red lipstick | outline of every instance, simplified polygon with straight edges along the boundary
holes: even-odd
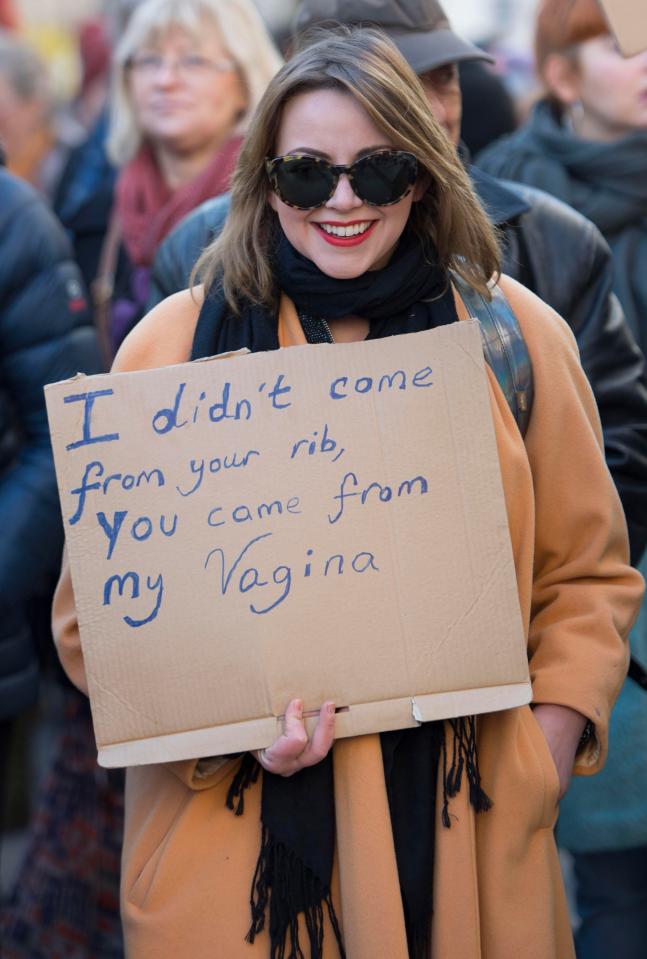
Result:
[[[323,228],[321,223],[314,223],[323,239],[331,245],[339,247],[352,247],[357,246],[364,242],[372,233],[378,221],[374,220],[368,228],[362,233],[355,235],[342,237],[327,233]],[[324,221],[327,226],[347,227],[368,222],[365,220],[359,220],[357,221],[344,222],[332,221]]]

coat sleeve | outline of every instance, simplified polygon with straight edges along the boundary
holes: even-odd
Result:
[[[606,460],[619,493],[627,521],[633,565],[637,565],[647,542],[647,390],[644,359],[618,301],[613,292],[613,263],[611,251],[596,225],[554,197],[529,186],[506,182],[504,186],[527,202],[529,209],[504,227],[505,271],[535,292],[563,317],[575,334],[583,368],[592,387],[601,419]]]
[[[603,457],[600,423],[592,391],[580,365],[576,343],[567,324],[528,290],[508,279],[502,285],[521,324],[532,359],[535,388],[533,407],[525,442],[533,478],[535,501],[535,543],[529,642],[529,656],[534,702],[566,705],[587,717],[595,726],[595,736],[577,758],[576,772],[592,773],[600,768],[606,756],[609,714],[626,674],[629,652],[626,638],[638,611],[643,590],[642,577],[629,566],[626,526],[619,499]]]

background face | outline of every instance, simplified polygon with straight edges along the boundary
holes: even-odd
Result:
[[[301,211],[286,205],[273,193],[269,193],[269,203],[277,213],[282,227],[290,243],[329,276],[341,279],[354,278],[386,264],[407,223],[416,190],[412,191],[396,204],[381,207],[369,206],[353,192],[347,177],[342,175],[332,198],[323,206],[311,211]],[[351,164],[362,154],[395,147],[349,94],[340,91],[323,89],[297,95],[285,105],[275,151],[276,156],[297,152],[322,157],[334,164]],[[364,240],[353,246],[337,246],[327,238],[326,230],[355,225],[366,232]]]
[[[247,99],[243,81],[236,66],[224,46],[218,30],[212,23],[205,22],[198,38],[179,27],[171,28],[160,41],[142,46],[134,56],[129,76],[130,90],[134,111],[142,134],[151,144],[187,153],[205,148],[212,144],[215,149],[230,136],[247,105]]]
[[[462,100],[458,66],[454,63],[449,63],[428,71],[419,77],[431,111],[436,119],[444,129],[449,139],[456,148],[459,144],[461,132]]]
[[[594,38],[580,45],[577,56],[576,92],[584,111],[586,125],[582,132],[587,132],[596,139],[616,139],[636,130],[647,129],[647,52],[627,59],[621,55],[612,36],[608,35]]]
[[[0,140],[10,164],[15,158],[20,156],[28,141],[35,134],[41,134],[46,135],[48,126],[45,117],[47,106],[45,100],[36,96],[26,99],[18,95],[14,87],[6,76],[0,70]]]

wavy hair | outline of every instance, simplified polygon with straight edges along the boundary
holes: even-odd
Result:
[[[272,308],[278,302],[271,262],[273,227],[277,218],[267,202],[269,186],[264,160],[273,156],[285,104],[293,97],[305,91],[327,88],[337,89],[353,97],[393,146],[414,153],[429,184],[422,198],[413,205],[409,223],[429,250],[433,245],[443,267],[455,270],[472,286],[490,298],[489,283],[500,271],[500,256],[496,234],[480,204],[456,152],[432,114],[419,81],[391,41],[380,30],[343,27],[333,33],[326,32],[321,39],[297,53],[272,80],[253,117],[232,180],[230,214],[221,235],[203,251],[191,277],[204,283],[206,293],[217,282],[231,308],[237,313],[242,299]]]
[[[238,66],[248,94],[248,108],[235,132],[244,133],[250,118],[262,97],[272,77],[281,67],[283,60],[275,46],[260,16],[251,0],[145,0],[135,8],[114,52],[109,135],[106,149],[112,161],[120,167],[134,156],[142,142],[130,95],[128,72],[131,58],[142,46],[160,40],[172,27],[182,27],[189,35],[199,38],[205,21],[213,23],[220,33],[225,47]]]

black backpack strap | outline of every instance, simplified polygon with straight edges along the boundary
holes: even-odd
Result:
[[[534,394],[532,363],[519,323],[508,301],[497,285],[492,288],[492,300],[488,301],[457,274],[452,271],[452,279],[471,317],[479,320],[485,359],[492,370],[505,396],[522,436],[527,432]]]

